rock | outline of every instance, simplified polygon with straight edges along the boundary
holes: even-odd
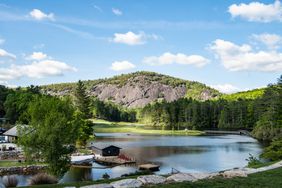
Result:
[[[230,171],[226,171],[221,174],[224,178],[228,178],[239,177],[247,177],[247,172],[243,170],[228,170]]]
[[[191,175],[196,179],[192,181],[195,181],[203,179],[207,179],[211,177],[214,177],[214,175],[209,173],[193,173],[189,174]]]
[[[127,75],[119,76],[113,78],[102,80],[90,81],[87,90],[87,95],[96,97],[102,101],[110,101],[116,104],[131,108],[142,107],[154,101],[163,100],[170,102],[177,100],[186,96],[195,96],[195,99],[206,100],[216,97],[218,94],[212,89],[200,83],[192,82],[154,73],[142,73],[138,72]],[[56,96],[60,96],[71,95],[72,91],[72,86],[67,85],[65,87],[63,83],[60,90],[54,89],[50,86],[46,86],[42,91],[43,93]],[[195,95],[195,90],[198,95]]]
[[[195,181],[196,179],[194,176],[188,173],[180,173],[172,175],[167,178],[167,181],[181,182],[188,181]]]
[[[112,182],[111,185],[115,188],[137,188],[142,186],[142,182],[138,180],[134,179],[123,179],[125,180],[121,180],[114,182]]]
[[[91,185],[80,187],[83,188],[113,188],[113,186],[109,184],[93,184],[95,185]]]
[[[161,176],[155,175],[147,175],[145,176],[141,176],[136,179],[140,181],[144,184],[160,184],[165,182],[166,180],[166,178]]]

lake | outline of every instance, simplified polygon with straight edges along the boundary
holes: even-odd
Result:
[[[214,172],[239,167],[243,167],[247,165],[246,159],[248,158],[250,154],[257,156],[261,153],[262,147],[257,140],[247,136],[235,135],[198,136],[168,136],[140,135],[121,133],[99,133],[96,140],[94,142],[98,145],[115,145],[122,148],[121,152],[132,157],[136,158],[139,164],[149,162],[160,164],[160,171],[156,172],[156,174],[166,174],[171,173],[172,168],[176,169],[181,172]],[[77,168],[72,168],[69,172],[68,171],[60,182],[71,182],[87,180],[94,180],[102,178],[103,174],[107,173],[112,178],[119,177],[122,175],[136,172],[138,166],[134,165],[117,166],[110,168],[93,163],[93,169]],[[21,179],[21,185],[25,185],[27,177],[19,176]]]

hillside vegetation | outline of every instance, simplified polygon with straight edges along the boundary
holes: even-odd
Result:
[[[216,90],[198,82],[185,80],[152,72],[141,71],[129,74],[124,74],[105,79],[91,80],[83,81],[84,84],[87,90],[88,95],[95,97],[102,101],[108,101],[122,106],[131,108],[142,107],[152,102],[163,100],[170,102],[183,98],[191,98],[197,100],[206,100],[219,97],[222,94]],[[77,83],[63,83],[61,84],[55,84],[42,86],[42,91],[45,93],[57,96],[71,95]]]
[[[235,93],[231,94],[226,94],[221,96],[222,99],[230,100],[247,99],[256,99],[263,96],[264,92],[265,92],[266,88],[259,88],[261,89],[256,89],[240,92]]]

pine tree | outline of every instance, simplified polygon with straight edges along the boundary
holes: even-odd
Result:
[[[77,87],[75,91],[76,103],[76,105],[79,111],[82,113],[84,119],[89,118],[90,118],[91,115],[90,110],[90,100],[86,93],[86,89],[82,81],[80,79],[77,84]]]

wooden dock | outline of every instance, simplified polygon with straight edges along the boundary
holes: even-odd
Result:
[[[138,166],[139,170],[144,170],[155,171],[159,171],[160,165],[152,164],[143,164]]]
[[[94,158],[95,162],[102,164],[111,165],[118,165],[129,164],[136,163],[136,160],[132,158],[122,158],[118,156],[105,156],[95,155]]]

